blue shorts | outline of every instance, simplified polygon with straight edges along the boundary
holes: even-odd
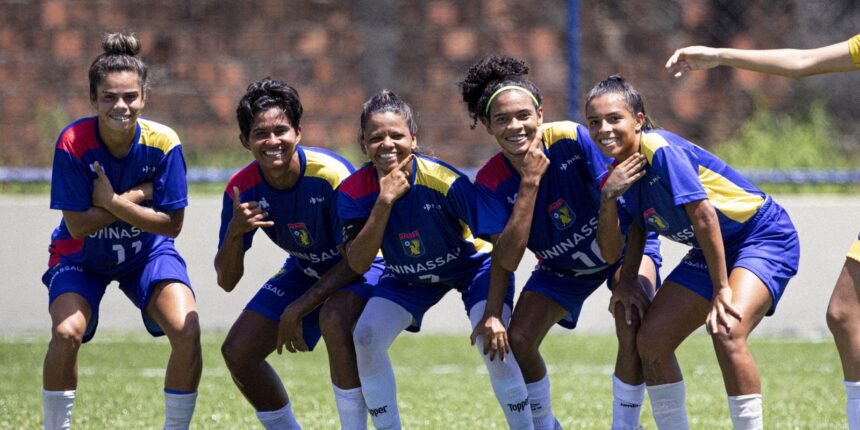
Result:
[[[191,288],[185,262],[170,243],[170,247],[162,247],[141,266],[130,270],[114,278],[94,273],[79,266],[68,264],[62,261],[45,272],[41,280],[49,290],[49,306],[59,296],[66,293],[76,293],[84,297],[93,312],[85,331],[83,339],[84,344],[94,337],[98,325],[99,315],[99,305],[109,283],[114,280],[118,281],[120,288],[141,312],[142,319],[147,330],[153,336],[161,336],[165,334],[160,327],[145,311],[153,290],[158,284],[167,281],[179,282]]]
[[[549,298],[567,310],[569,313],[556,323],[567,329],[575,329],[585,300],[605,282],[610,289],[612,288],[613,275],[622,263],[619,261],[603,271],[592,274],[577,274],[569,272],[558,272],[540,265],[533,271],[523,290],[539,293]],[[660,284],[659,271],[661,260],[658,248],[646,247],[645,257],[653,259],[658,275],[657,283],[658,289]]]
[[[429,284],[417,284],[400,281],[393,273],[387,272],[383,275],[373,292],[373,297],[382,297],[399,305],[409,312],[413,317],[412,324],[405,330],[413,332],[420,331],[423,317],[427,310],[440,301],[445,294],[452,289],[458,290],[467,313],[475,304],[487,299],[489,288],[491,258],[486,258],[477,269],[453,282]],[[511,273],[505,299],[505,303],[512,307],[514,290],[514,277]]]
[[[749,222],[749,226],[745,228],[746,236],[742,241],[726,246],[725,255],[728,273],[739,266],[747,269],[757,276],[767,287],[772,297],[772,305],[766,315],[772,315],[789,281],[797,272],[800,254],[800,244],[796,230],[789,216],[780,205],[769,199]],[[691,290],[710,302],[713,298],[713,286],[709,275],[707,263],[701,250],[693,247],[666,279]]]
[[[252,311],[276,322],[280,321],[281,315],[288,305],[296,300],[316,283],[319,279],[308,275],[298,268],[287,269],[283,268],[264,284],[246,306],[245,310]],[[360,296],[366,301],[370,298],[374,286],[378,281],[384,269],[384,264],[381,258],[377,258],[366,273],[354,282],[345,286],[340,289],[350,291]],[[321,331],[319,325],[319,316],[321,305],[302,318],[303,338],[311,351],[321,338]]]

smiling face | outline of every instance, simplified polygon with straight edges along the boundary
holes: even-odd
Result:
[[[526,92],[516,89],[511,89],[503,92],[493,99],[489,111],[488,118],[482,120],[489,134],[493,135],[504,152],[515,156],[522,155],[528,148],[528,144],[533,138],[542,123],[543,111],[541,107],[536,108],[533,99]]]
[[[244,147],[251,152],[265,174],[276,170],[289,169],[292,164],[298,167],[298,162],[291,163],[296,156],[296,148],[301,139],[301,129],[293,127],[283,110],[276,107],[258,112],[254,117],[248,136],[240,135],[240,139]]]
[[[590,135],[598,147],[604,155],[622,161],[639,151],[641,132],[645,118],[644,113],[633,114],[625,98],[619,93],[606,93],[591,100],[586,106],[586,120]]]
[[[102,81],[97,85],[95,98],[90,101],[98,114],[100,134],[108,145],[119,139],[124,140],[118,143],[128,143],[127,137],[135,133],[137,120],[144,106],[145,97],[138,73],[131,71],[120,71],[107,74]]]
[[[362,150],[368,157],[381,175],[386,175],[396,168],[398,164],[410,155],[416,147],[417,141],[416,136],[411,133],[407,122],[403,115],[397,112],[387,111],[371,115],[367,122],[364,132],[364,136],[361,142]]]

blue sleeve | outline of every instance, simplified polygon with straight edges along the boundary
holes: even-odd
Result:
[[[603,155],[592,140],[588,131],[583,125],[577,125],[577,138],[583,157],[588,175],[596,187],[601,184],[608,172],[607,165],[612,161]]]
[[[188,202],[187,197],[186,165],[180,145],[176,145],[165,155],[157,169],[153,181],[153,206],[164,211],[174,211],[186,207]]]
[[[347,194],[343,192],[337,192],[337,213],[342,223],[350,220],[361,219],[365,219],[369,218],[372,209],[367,207],[359,200],[355,200]]]
[[[467,224],[474,235],[478,228],[476,221],[476,193],[474,185],[464,176],[460,176],[454,183],[448,193],[446,198],[449,207],[449,211],[458,219]]]
[[[332,236],[338,245],[344,243],[343,230],[343,224],[338,213],[337,206],[337,198],[340,193],[335,189],[330,196],[332,198],[327,198],[325,203],[326,205],[326,212],[331,220],[332,232]]]
[[[219,232],[218,249],[220,249],[226,235],[227,229],[232,218],[233,210],[233,200],[231,192],[225,191],[222,202],[221,221]],[[244,250],[246,251],[251,248],[254,234],[256,233],[257,229],[255,229],[250,232],[246,233],[243,238]]]
[[[55,209],[77,211],[85,211],[92,206],[93,181],[96,174],[90,172],[89,167],[84,161],[76,158],[70,153],[56,148],[53,162],[51,182],[51,193],[50,208]]]
[[[510,206],[499,193],[495,193],[491,191],[486,187],[480,184],[475,184],[476,200],[476,221],[477,223],[476,236],[488,236],[500,233],[503,231],[511,215]]]
[[[657,150],[652,159],[652,166],[658,173],[670,186],[674,205],[681,206],[693,202],[707,199],[707,194],[698,175],[699,162],[696,156],[690,152],[676,146],[668,145]]]

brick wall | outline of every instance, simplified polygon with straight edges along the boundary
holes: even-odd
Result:
[[[544,91],[546,119],[564,119],[567,105],[566,1],[458,0],[249,1],[201,0],[132,0],[126,1],[0,0],[0,165],[50,166],[55,136],[70,120],[90,115],[86,74],[90,63],[100,52],[100,35],[106,31],[133,31],[142,39],[144,60],[150,65],[153,78],[144,116],[168,124],[179,132],[190,164],[241,165],[250,158],[238,145],[234,106],[249,82],[267,76],[285,79],[298,88],[304,105],[303,136],[305,144],[334,148],[360,160],[355,138],[361,103],[383,87],[399,93],[419,112],[419,143],[462,168],[478,166],[497,149],[492,139],[480,128],[472,130],[457,85],[469,65],[485,54],[504,53],[525,59],[533,69],[529,77]],[[789,106],[800,90],[791,81],[723,70],[697,74],[676,82],[661,69],[672,49],[687,43],[715,43],[763,47],[815,45],[813,24],[799,25],[801,17],[822,15],[803,2],[787,1],[709,2],[700,0],[648,2],[582,2],[581,92],[610,73],[621,72],[643,91],[652,115],[664,126],[710,145],[749,114],[755,100],[776,108]],[[843,23],[844,32],[824,35],[834,41],[851,36],[850,19],[835,12],[832,22]],[[829,84],[808,84],[820,92]]]

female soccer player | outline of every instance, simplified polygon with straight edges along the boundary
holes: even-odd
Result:
[[[583,126],[572,122],[543,123],[542,94],[533,83],[524,78],[529,68],[521,61],[513,58],[490,56],[473,65],[461,85],[463,98],[475,125],[479,120],[500,146],[501,152],[489,160],[477,174],[479,236],[489,236],[496,245],[492,260],[492,282],[485,312],[472,335],[483,337],[483,352],[503,357],[510,348],[518,361],[527,385],[536,430],[560,428],[551,411],[549,374],[538,348],[552,325],[558,324],[568,329],[575,328],[584,300],[617,272],[617,267],[601,256],[596,239],[601,196],[597,186],[606,178],[607,161],[595,147]],[[648,259],[636,263],[634,273],[639,272],[638,289],[626,297],[614,292],[609,308],[615,317],[619,347],[613,379],[613,429],[637,428],[645,387],[635,343],[636,332],[657,286],[657,269],[660,263],[659,241],[649,241]],[[507,334],[500,318],[504,284],[497,281],[506,279],[518,266],[526,247],[535,253],[539,262],[518,300]]]
[[[245,255],[257,230],[262,229],[270,239],[289,254],[282,268],[262,286],[232,327],[222,347],[222,353],[236,385],[256,410],[258,418],[266,429],[298,429],[284,385],[266,359],[276,348],[280,354],[284,346],[291,352],[312,350],[322,334],[328,350],[333,389],[343,429],[365,429],[367,424],[367,413],[359,385],[352,339],[352,329],[381,270],[382,260],[373,259],[363,272],[352,272],[338,249],[341,229],[337,220],[335,190],[354,169],[348,161],[328,150],[300,146],[302,106],[297,91],[282,80],[265,79],[251,84],[237,106],[241,143],[254,157],[254,161],[229,179],[224,195],[218,251],[215,260],[218,283],[227,292],[232,291],[243,275]]]
[[[688,71],[723,65],[796,78],[825,73],[855,71],[860,69],[860,33],[846,41],[813,49],[792,49],[750,50],[693,46],[677,50],[667,62],[665,67],[677,77]],[[847,397],[846,408],[849,430],[860,430],[860,328],[860,251],[860,234],[850,248],[831,297],[827,312],[827,321],[834,338],[841,360]]]
[[[642,177],[614,190],[612,197],[622,196],[621,224],[630,230],[618,289],[635,288],[634,262],[638,262],[645,247],[645,231],[655,232],[672,240],[692,247],[688,254],[666,279],[656,296],[637,336],[637,346],[642,361],[654,417],[659,429],[688,429],[683,379],[671,355],[685,338],[704,323],[711,334],[718,361],[722,371],[732,420],[736,429],[761,429],[762,421],[760,378],[747,344],[748,335],[764,316],[772,314],[790,278],[796,273],[799,257],[799,242],[794,226],[783,208],[723,162],[706,151],[668,131],[656,130],[645,112],[644,101],[638,92],[620,76],[615,75],[601,81],[586,96],[586,120],[591,137],[604,154],[619,161],[640,160]],[[619,229],[619,217],[607,215],[601,222],[601,233]],[[600,241],[605,254],[620,254],[622,244],[613,239]],[[608,212],[617,210],[613,200],[608,200]],[[610,175],[627,175],[620,168]]]
[[[77,354],[80,346],[94,336],[98,322],[99,305],[108,284],[114,280],[140,310],[146,328],[154,336],[167,335],[172,349],[164,380],[165,410],[165,429],[188,428],[194,410],[202,365],[198,316],[184,261],[174,248],[174,239],[181,231],[187,196],[185,164],[178,135],[168,127],[139,117],[146,101],[147,67],[138,56],[141,46],[137,37],[113,32],[101,41],[104,52],[95,59],[89,70],[90,100],[98,115],[75,121],[60,134],[56,144],[51,187],[51,208],[62,210],[62,221],[51,237],[49,268],[42,279],[49,290],[49,310],[52,322],[52,334],[43,368],[44,428],[69,428],[77,383]]]
[[[354,334],[359,374],[363,393],[375,427],[379,429],[400,429],[400,421],[393,370],[387,351],[401,331],[419,331],[424,313],[452,289],[459,291],[473,327],[484,312],[489,281],[490,244],[472,236],[475,197],[473,186],[465,175],[439,160],[417,153],[417,126],[410,106],[392,92],[384,90],[365,102],[360,120],[359,141],[370,162],[344,181],[339,193],[338,210],[344,225],[346,256],[353,271],[360,272],[366,269],[380,249],[386,261],[386,269],[358,321]],[[531,413],[522,376],[514,361],[490,361],[484,355],[492,386],[511,429],[531,429]],[[513,277],[507,276],[505,312],[509,315],[513,291]]]

